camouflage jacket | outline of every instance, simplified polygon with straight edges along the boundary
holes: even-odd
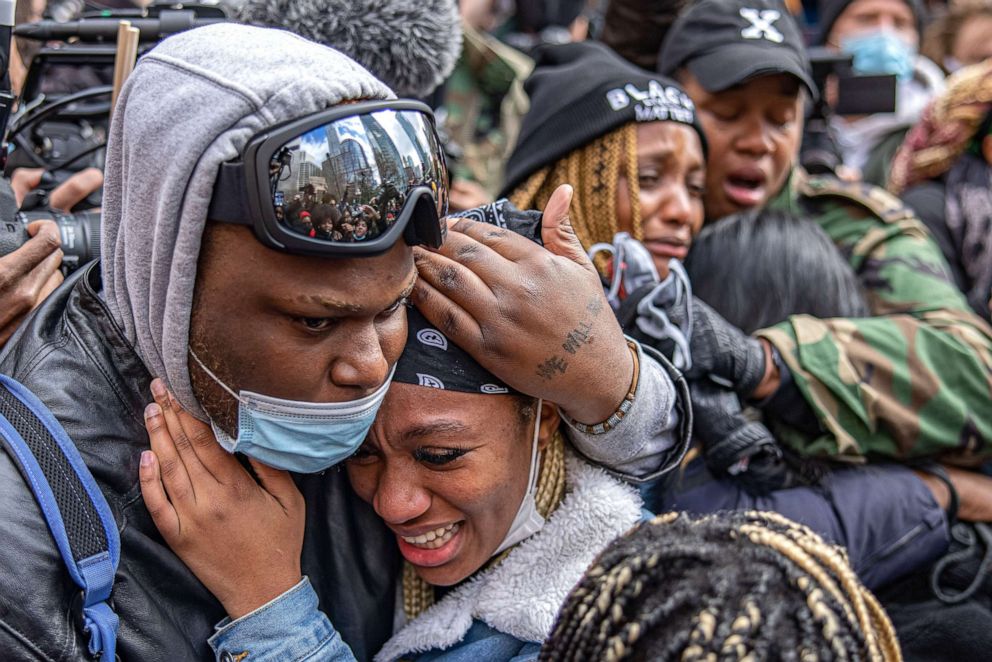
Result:
[[[874,318],[822,320],[801,314],[755,334],[767,338],[780,352],[803,395],[817,415],[826,433],[814,439],[783,430],[778,438],[804,455],[860,461],[871,455],[904,459],[940,455],[945,459],[969,464],[989,455],[992,448],[992,327],[973,313],[955,284],[940,250],[917,219],[897,198],[876,187],[798,173],[771,207],[813,218],[848,258],[864,290]]]

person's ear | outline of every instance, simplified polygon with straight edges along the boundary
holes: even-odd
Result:
[[[992,134],[984,138],[981,145],[981,152],[987,164],[992,165]]]
[[[549,446],[554,434],[559,428],[561,421],[557,406],[552,403],[544,402],[541,408],[540,415],[540,421],[538,435],[538,445],[539,451],[543,451]]]

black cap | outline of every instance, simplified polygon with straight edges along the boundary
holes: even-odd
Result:
[[[818,5],[819,19],[818,29],[811,41],[811,46],[821,46],[826,44],[830,32],[834,24],[842,13],[857,0],[820,0]],[[922,0],[904,0],[914,14],[917,32],[922,39],[924,27],[924,21],[926,17],[926,10]]]
[[[628,122],[673,121],[691,126],[699,135],[705,154],[706,142],[691,99],[675,81],[632,65],[601,43],[588,41],[544,47],[538,51],[535,69],[524,85],[530,100],[530,109],[523,119],[517,144],[507,163],[503,196],[508,194],[535,172]]]
[[[810,66],[799,28],[786,7],[779,0],[701,0],[692,4],[670,29],[662,45],[658,61],[658,71],[669,76],[686,67],[708,92],[719,92],[757,76],[784,73],[793,75],[803,83],[814,97],[818,94],[810,74]]]

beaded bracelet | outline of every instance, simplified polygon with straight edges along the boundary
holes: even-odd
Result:
[[[639,360],[637,344],[628,338],[627,344],[633,358],[634,365],[632,382],[628,391],[617,410],[604,421],[593,425],[587,425],[574,420],[563,411],[559,410],[561,415],[571,427],[584,434],[599,435],[608,432],[617,426],[627,414],[632,407],[636,394],[639,378]]]

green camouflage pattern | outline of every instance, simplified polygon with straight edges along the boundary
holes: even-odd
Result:
[[[828,433],[813,439],[789,430],[781,431],[780,440],[802,454],[858,462],[870,457],[907,458],[934,457],[961,464],[973,464],[989,455],[992,432],[992,327],[974,313],[955,285],[941,252],[924,227],[898,199],[877,187],[797,173],[771,206],[777,209],[813,218],[832,239],[858,275],[874,318],[821,320],[802,314],[756,334],[769,340],[778,349],[801,391]]]
[[[445,112],[444,128],[464,152],[453,168],[454,178],[478,183],[494,198],[503,184],[503,168],[516,141],[522,120],[529,107],[523,83],[533,68],[533,60],[491,36],[464,25],[463,52],[445,86],[443,105]]]

